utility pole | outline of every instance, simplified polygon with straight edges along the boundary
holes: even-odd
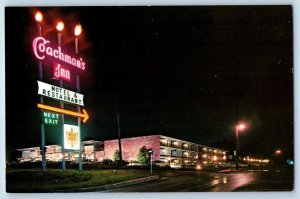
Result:
[[[118,100],[116,95],[116,111],[117,117],[118,133],[118,138],[119,150],[120,166],[121,168],[122,166],[122,151],[121,142],[120,127],[119,117],[118,106]]]

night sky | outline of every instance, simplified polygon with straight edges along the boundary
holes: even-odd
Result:
[[[6,104],[6,142],[7,152],[17,148],[39,146],[41,114],[36,105],[39,99],[37,92],[38,68],[37,61],[32,52],[31,44],[37,30],[33,12],[39,10],[43,12],[45,20],[42,29],[44,37],[55,40],[57,36],[54,25],[59,18],[65,22],[63,41],[65,48],[74,51],[73,27],[78,21],[82,24],[84,33],[80,39],[80,54],[88,61],[86,71],[81,72],[81,93],[85,95],[85,107],[91,117],[82,128],[82,139],[104,140],[117,138],[116,101],[117,95],[120,118],[121,136],[126,137],[159,134],[186,140],[201,144],[219,146],[235,147],[235,132],[234,127],[237,121],[247,122],[247,129],[240,133],[239,139],[241,147],[244,151],[251,150],[257,154],[266,156],[271,155],[275,149],[279,148],[290,155],[293,151],[293,63],[292,6],[213,6],[209,7],[189,6],[184,7],[72,7],[50,8],[5,8]],[[57,144],[61,142],[58,127],[46,126],[46,144]],[[52,66],[44,66],[45,77],[53,72]],[[44,82],[58,85],[59,82],[44,78]],[[73,82],[67,86],[71,89]]]

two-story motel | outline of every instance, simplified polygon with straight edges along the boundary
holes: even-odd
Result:
[[[146,147],[148,149],[152,149],[153,153],[153,160],[160,160],[164,162],[168,162],[178,164],[212,164],[216,165],[223,164],[226,160],[226,153],[227,151],[220,149],[202,145],[183,140],[162,135],[151,135],[149,136],[144,136],[121,139],[122,159],[129,162],[138,160],[137,159],[139,151],[142,147]],[[83,160],[100,162],[105,159],[113,159],[114,154],[119,148],[118,139],[113,140],[97,141],[91,140],[82,142],[82,156]],[[39,147],[32,147],[30,148],[17,149],[23,153],[20,161],[41,161],[41,153]],[[47,161],[61,161],[62,155],[61,146],[57,145],[48,145],[46,148],[46,157]],[[78,151],[65,151],[65,160],[70,161],[76,161],[78,157]]]

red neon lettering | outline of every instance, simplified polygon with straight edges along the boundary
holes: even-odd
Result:
[[[69,81],[71,80],[70,73],[71,72],[67,69],[63,67],[59,64],[55,64],[54,66],[53,75],[55,78],[62,79]]]
[[[33,41],[32,45],[33,51],[36,57],[40,60],[44,60],[46,54],[48,57],[52,57],[56,59],[71,65],[82,70],[85,70],[86,66],[86,64],[81,57],[80,59],[71,56],[67,54],[62,52],[61,48],[59,47],[56,49],[55,49],[48,45],[51,44],[49,43],[51,42],[42,37],[36,37]]]

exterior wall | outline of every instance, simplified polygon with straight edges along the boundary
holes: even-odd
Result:
[[[219,149],[214,148],[205,146],[200,146],[199,149],[199,157],[200,163],[205,164],[221,164],[225,162],[226,160],[226,151]]]
[[[153,151],[153,160],[160,160],[160,136],[158,135],[155,135],[151,136],[144,136],[140,137],[128,138],[121,139],[122,155],[123,160],[128,161],[133,161],[137,160],[137,158],[140,148],[144,146],[148,149],[152,149]],[[105,159],[113,159],[113,155],[115,151],[119,149],[118,140],[107,140],[109,141],[104,141],[104,147]]]
[[[40,152],[38,147],[35,148],[30,150],[22,151],[22,158],[27,161],[38,161],[41,157]]]
[[[82,142],[82,161],[102,161],[104,156],[103,155],[103,142],[101,141],[96,141],[92,140],[90,141],[86,141]],[[22,157],[17,159],[22,162],[31,161],[41,161],[41,153],[39,147],[34,147],[32,148],[19,149],[17,150],[22,151]],[[60,145],[48,145],[47,147],[46,145],[46,150],[45,157],[46,155],[46,160],[49,161],[57,162],[62,160],[62,149]],[[65,151],[65,159],[66,161],[70,161],[77,162],[78,160],[79,155],[78,151]]]
[[[95,151],[94,153],[95,161],[99,162],[103,161],[104,157],[104,151]]]
[[[128,161],[128,162],[137,160],[137,158],[140,148],[144,146],[148,149],[153,149],[153,160],[159,160],[166,162],[183,165],[186,164],[195,164],[199,163],[205,165],[216,165],[223,164],[226,160],[226,151],[224,150],[198,144],[174,138],[161,135],[153,135],[151,136],[145,136],[129,138],[125,138],[121,140],[122,146],[122,154],[123,160]],[[99,141],[87,141],[83,142],[83,146],[82,161],[95,161],[100,162],[106,159],[113,159],[114,152],[119,149],[118,144],[118,139],[114,140],[110,140],[104,141],[104,150],[103,147],[103,142]],[[33,147],[31,148],[19,149],[22,153],[22,157],[18,160],[27,161],[41,161],[41,156],[39,147]],[[61,148],[59,145],[50,145],[46,147],[46,157],[47,161],[61,161],[62,157]],[[65,151],[65,159],[71,161],[77,162],[78,158],[78,151]]]
[[[196,164],[198,161],[198,154],[197,150],[198,150],[197,146],[199,146],[197,144],[182,140],[161,135],[160,138],[161,158],[162,161],[177,164]]]
[[[168,162],[176,164],[198,164],[196,163],[205,164],[223,164],[226,160],[226,151],[224,150],[211,147],[207,146],[203,146],[198,144],[182,140],[165,136],[161,136],[160,140],[161,156],[161,161]]]

